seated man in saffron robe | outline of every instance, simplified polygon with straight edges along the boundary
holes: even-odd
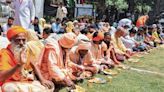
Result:
[[[2,92],[21,92],[19,91],[28,92],[53,92],[53,83],[43,78],[39,70],[33,62],[28,60],[28,54],[29,56],[28,50],[26,47],[26,38],[27,40],[26,33],[27,32],[24,28],[17,26],[13,26],[12,28],[8,30],[7,35],[8,40],[11,42],[8,46],[7,48],[1,50],[0,53],[0,84]],[[37,76],[39,80],[38,81],[35,77]]]
[[[70,87],[74,88],[75,86],[75,85],[72,80],[73,80],[69,72],[68,70],[67,72],[67,66],[64,64],[67,62],[68,58],[68,53],[70,48],[72,48],[77,41],[76,40],[76,35],[73,33],[66,33],[58,40],[54,39],[50,37],[46,38],[45,41],[45,47],[44,49],[41,57],[42,57],[40,61],[37,65],[41,71],[41,72],[45,79],[53,81],[55,84],[59,84]]]
[[[73,75],[78,79],[81,78],[89,77],[92,76],[92,75],[97,73],[99,69],[95,63],[94,65],[94,59],[91,54],[90,49],[91,45],[90,42],[81,41],[77,46],[75,46],[70,50],[69,55],[69,59],[71,59],[67,62],[66,66],[67,64],[68,68],[72,74]]]

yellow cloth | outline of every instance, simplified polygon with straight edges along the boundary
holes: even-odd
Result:
[[[40,57],[41,59],[40,55],[42,51],[43,47],[44,49],[44,45],[41,41],[37,40],[39,41],[31,41],[27,42],[27,48],[30,54],[29,55],[29,60],[33,62],[35,62],[39,60]]]
[[[65,24],[67,24],[66,31],[67,33],[72,32],[73,32],[74,27],[73,22],[69,21],[69,22]]]
[[[28,30],[27,33],[27,41],[34,41],[39,40],[37,34],[34,30]]]
[[[154,41],[160,42],[160,39],[157,32],[156,31],[152,33],[152,37],[156,40]]]
[[[121,39],[122,38],[116,38],[115,35],[112,35],[111,37],[114,48],[114,51],[115,49],[116,53],[121,54],[125,54],[128,49],[126,48]]]

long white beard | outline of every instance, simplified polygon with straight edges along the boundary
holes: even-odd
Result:
[[[13,52],[15,60],[18,62],[20,62],[21,52],[23,49],[24,48],[26,48],[26,45],[25,45],[21,47],[19,45],[11,44],[11,51]]]
[[[13,52],[15,60],[18,62],[20,62],[21,52],[24,48],[27,48],[27,45],[25,45],[21,47],[19,45],[15,45],[14,43],[12,44],[11,45],[11,51]],[[24,66],[23,66],[20,71],[21,73],[22,78],[20,79],[23,79],[34,80],[34,76],[33,72],[30,71],[32,70],[28,70],[24,69]],[[29,73],[30,72],[32,73]]]

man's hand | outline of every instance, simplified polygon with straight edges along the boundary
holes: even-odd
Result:
[[[25,48],[24,47],[20,53],[20,63],[19,61],[20,65],[21,65],[25,64],[27,61],[27,49]]]
[[[31,24],[34,24],[34,20],[31,20]]]
[[[41,84],[44,86],[49,88],[50,89],[54,88],[53,87],[53,83],[50,81],[44,79],[44,80],[41,81]]]

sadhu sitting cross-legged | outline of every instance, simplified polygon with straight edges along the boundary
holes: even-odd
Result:
[[[15,26],[10,29],[9,29],[7,33],[7,37],[11,43],[10,44],[6,49],[2,49],[0,52],[0,84],[2,92],[53,92],[54,86],[53,88],[53,83],[44,79],[41,74],[39,70],[33,62],[29,60],[28,55],[29,57],[28,48],[26,48],[26,32],[27,32],[24,28],[17,26]],[[39,80],[36,79],[36,75],[37,77]]]

